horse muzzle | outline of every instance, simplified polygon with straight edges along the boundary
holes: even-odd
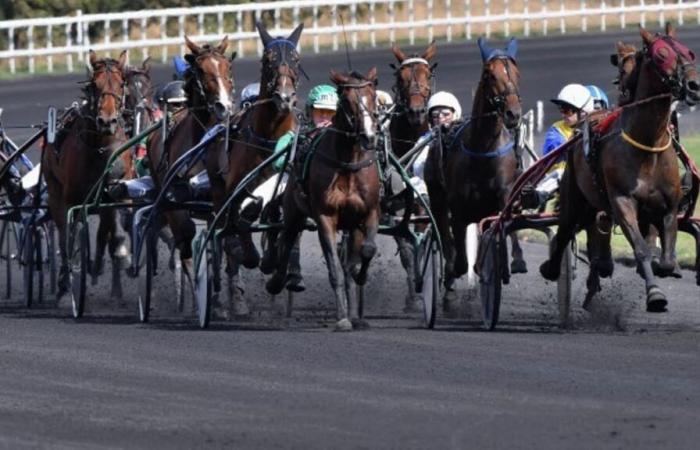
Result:
[[[409,124],[413,127],[417,127],[421,125],[427,121],[427,107],[421,107],[417,108],[413,107],[410,107],[407,112],[407,117]]]
[[[293,92],[276,92],[273,97],[276,106],[279,111],[286,114],[291,112],[296,105],[296,94]]]
[[[224,120],[231,115],[232,111],[232,106],[230,103],[226,104],[220,101],[216,101],[213,106],[213,111],[215,115],[220,122]]]
[[[511,130],[516,128],[520,125],[521,121],[521,110],[514,110],[508,109],[504,111],[503,117],[504,123],[507,129]]]
[[[96,123],[99,132],[104,135],[115,135],[119,127],[119,120],[117,116],[110,117],[98,116]]]
[[[687,80],[684,84],[684,88],[686,93],[685,98],[686,103],[691,106],[695,105],[700,102],[700,83],[698,80],[694,80],[690,79],[692,80]]]

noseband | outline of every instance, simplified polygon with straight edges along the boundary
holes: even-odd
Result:
[[[112,79],[110,74],[117,73],[122,73],[121,70],[115,68],[117,61],[107,60],[101,62],[105,67],[93,71],[93,78],[87,82],[85,90],[92,118],[97,124],[97,117],[102,103],[102,99],[109,96],[113,97],[116,101],[119,120],[121,121],[123,115],[126,95],[125,82],[124,78],[122,74],[122,81],[120,86],[121,90],[121,94],[112,89]],[[110,89],[101,92],[97,96],[95,81],[96,75],[102,73],[106,73],[108,78],[107,84]]]
[[[197,64],[192,66],[188,72],[190,73],[193,81],[200,97],[205,100],[206,110],[213,113],[215,110],[216,99],[212,99],[207,93],[202,82],[202,76],[210,76],[218,81],[223,79],[223,75],[219,74],[213,75],[205,73],[199,65],[200,59],[211,56],[218,59],[226,59],[225,57],[207,46],[204,47],[208,48],[205,52],[197,56],[196,60]]]

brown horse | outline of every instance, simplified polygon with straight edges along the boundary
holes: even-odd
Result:
[[[468,266],[465,241],[467,225],[481,220],[486,217],[497,214],[502,207],[512,184],[520,172],[511,131],[519,127],[522,109],[519,88],[520,73],[515,60],[517,49],[516,40],[512,38],[505,51],[491,49],[481,37],[478,42],[484,65],[472,108],[472,117],[461,124],[456,124],[447,138],[445,155],[432,149],[426,167],[426,182],[429,191],[431,208],[435,217],[442,240],[446,262],[446,309],[450,309],[455,298],[452,286],[454,280],[467,272]],[[512,272],[525,272],[526,268],[517,239],[513,234],[513,260],[511,266]]]
[[[337,313],[336,330],[348,331],[359,324],[357,303],[352,305],[349,313],[347,292],[352,292],[352,282],[362,285],[366,282],[368,266],[376,251],[375,238],[378,230],[380,181],[377,166],[377,137],[378,127],[375,111],[376,99],[375,87],[377,80],[375,67],[365,75],[354,72],[348,75],[331,71],[331,79],[338,87],[340,96],[337,112],[330,127],[323,130],[315,142],[308,168],[308,175],[298,180],[294,174],[288,183],[284,196],[284,228],[279,239],[277,271],[265,286],[270,293],[279,293],[285,285],[290,254],[293,247],[304,227],[306,217],[312,217],[317,224],[319,238],[329,273],[330,282],[335,294]],[[339,258],[336,242],[337,233],[340,229],[350,233],[348,244],[348,264],[344,267]]]
[[[185,76],[185,91],[187,95],[187,108],[176,114],[163,144],[162,130],[153,133],[148,141],[149,168],[156,185],[160,185],[169,166],[173,163],[185,152],[196,145],[204,135],[206,131],[220,121],[229,117],[233,108],[232,96],[233,84],[231,73],[231,62],[235,56],[235,52],[229,59],[225,54],[228,44],[228,38],[224,37],[217,46],[204,45],[200,46],[185,37],[185,41],[190,53],[184,56],[190,66]],[[190,217],[189,211],[175,210],[164,213],[170,227],[183,264],[183,268],[191,280],[192,254],[191,244],[196,232],[194,223]],[[191,176],[203,170],[204,166],[200,163],[194,166],[186,176]]]
[[[432,62],[437,50],[434,40],[421,55],[408,56],[395,44],[390,48],[398,63],[398,67],[391,63],[396,80],[392,89],[394,93],[396,108],[393,113],[389,128],[391,139],[391,149],[399,158],[412,148],[417,140],[428,130],[428,102],[431,95],[431,82],[434,76],[433,72],[437,64]],[[415,291],[415,278],[413,246],[406,239],[396,238],[401,262],[407,274],[408,293],[405,300],[405,311],[421,310],[422,306],[422,301]]]
[[[616,45],[616,53],[610,56],[610,60],[612,65],[618,68],[618,75],[614,82],[618,87],[619,96],[618,97],[618,105],[622,106],[632,101],[635,89],[634,82],[637,81],[630,78],[636,67],[637,51],[636,46],[618,41]]]
[[[286,38],[273,38],[267,31],[260,21],[256,25],[264,47],[261,64],[260,93],[257,101],[248,109],[243,112],[236,124],[236,133],[231,134],[227,150],[220,144],[211,149],[207,159],[207,170],[211,184],[212,198],[215,210],[219,211],[228,196],[245,176],[271,154],[278,140],[282,135],[296,127],[295,105],[297,100],[296,91],[301,72],[299,55],[296,48],[303,29],[302,23]],[[227,256],[227,269],[230,306],[234,316],[245,317],[250,313],[247,301],[241,294],[243,290],[238,272],[240,263],[247,268],[254,268],[259,265],[260,257],[249,232],[237,227],[236,233],[229,233],[224,246]],[[231,206],[227,223],[231,226],[240,225],[238,215],[239,203]],[[250,192],[256,187],[251,185]]]
[[[550,250],[550,258],[539,268],[545,279],[554,280],[558,278],[561,257],[577,228],[586,226],[595,221],[598,210],[607,212],[620,227],[633,248],[639,272],[646,282],[646,306],[649,313],[666,311],[667,299],[657,284],[655,277],[680,276],[675,254],[678,206],[682,196],[676,155],[672,150],[672,138],[670,129],[671,105],[674,98],[693,105],[700,100],[700,78],[694,64],[694,54],[677,40],[675,30],[667,24],[666,35],[653,35],[643,28],[639,29],[645,47],[637,55],[636,65],[631,76],[635,89],[632,102],[624,108],[612,131],[599,139],[595,145],[593,158],[586,159],[584,152],[577,148],[571,152],[560,190],[561,200],[560,224]],[[651,225],[658,230],[661,238],[662,252],[659,262],[654,265],[650,247],[644,238]],[[591,264],[591,271],[607,277],[612,273],[612,262],[609,258],[599,258],[599,265]]]
[[[107,160],[114,149],[125,140],[122,115],[125,101],[125,68],[126,52],[122,52],[118,60],[108,59],[98,59],[94,52],[90,50],[88,67],[91,77],[84,87],[85,103],[74,115],[61,132],[61,137],[53,144],[45,143],[42,154],[42,170],[47,183],[49,210],[58,230],[61,259],[58,299],[69,290],[68,256],[66,246],[66,213],[69,208],[82,203],[90,189],[105,168]],[[100,221],[97,236],[93,275],[101,271],[105,248],[109,243],[109,250],[113,260],[112,297],[121,298],[121,286],[119,270],[123,263],[119,256],[127,253],[118,249],[122,241],[117,235],[115,210],[104,210],[100,211]],[[112,171],[113,178],[120,178],[124,172],[124,164],[117,164]]]

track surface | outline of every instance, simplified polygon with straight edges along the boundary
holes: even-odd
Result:
[[[556,326],[555,286],[542,280],[535,269],[546,256],[543,245],[525,244],[530,273],[516,276],[504,290],[502,324],[494,334],[479,331],[480,306],[460,283],[463,312],[461,319],[439,318],[436,332],[421,329],[420,317],[401,313],[405,283],[392,240],[382,238],[367,289],[370,330],[346,334],[331,333],[333,298],[316,239],[310,235],[304,239],[304,271],[309,289],[296,298],[294,319],[283,319],[285,298],[270,299],[264,292],[262,276],[246,271],[246,293],[254,305],[254,321],[243,323],[216,322],[210,331],[198,331],[191,320],[172,314],[172,274],[161,271],[152,325],[135,324],[135,281],[126,282],[127,308],[118,309],[108,300],[106,279],[91,287],[86,320],[75,323],[66,309],[22,310],[15,301],[0,302],[0,448],[88,448],[111,447],[142,448],[468,448],[697,448],[700,407],[700,343],[700,290],[687,270],[682,279],[662,283],[671,300],[668,314],[652,315],[643,312],[643,284],[630,268],[618,266],[613,280],[605,280],[592,315],[575,306],[575,332],[560,332]],[[564,82],[581,80],[607,86],[614,73],[606,61],[617,35],[521,41],[524,106],[551,97]],[[0,85],[0,100],[6,123],[40,122],[47,104],[67,105],[77,93],[78,76],[28,79]],[[440,46],[438,88],[454,90],[464,100],[475,83],[480,64],[474,44]],[[304,56],[305,67],[315,83],[324,80],[327,68],[344,66],[344,55]],[[390,86],[387,50],[353,53],[356,68],[380,67],[383,87]],[[235,66],[239,87],[255,77],[258,63],[246,59]],[[700,30],[683,30],[682,38],[692,49],[700,49]],[[581,265],[575,289],[580,300],[586,267]],[[167,80],[168,68],[157,68],[155,79]]]

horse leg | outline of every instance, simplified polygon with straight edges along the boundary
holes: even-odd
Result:
[[[129,253],[125,243],[125,238],[117,233],[117,227],[116,212],[113,210],[103,210],[100,214],[100,228],[104,222],[107,232],[106,234],[108,238],[109,250],[112,262],[112,275],[111,298],[117,300],[121,305],[123,302],[123,294],[121,282],[121,269],[128,266],[128,257]]]
[[[407,278],[408,292],[405,298],[404,312],[411,312],[420,311],[422,307],[422,301],[419,294],[415,291],[415,277],[414,250],[409,240],[401,237],[396,237],[395,239],[397,244],[401,263],[406,272]]]
[[[240,263],[233,257],[229,246],[225,244],[225,250],[227,261],[226,271],[227,279],[227,290],[229,307],[221,310],[218,315],[224,319],[228,319],[230,313],[236,319],[244,319],[250,316],[250,307],[244,295],[245,290],[240,275]]]
[[[337,232],[333,217],[325,216],[320,216],[317,222],[319,239],[327,266],[329,275],[329,280],[335,294],[337,315],[336,331],[351,331],[353,328],[352,324],[348,317],[348,309],[347,298],[345,292],[344,270],[337,252],[336,237]]]
[[[466,234],[467,224],[459,218],[453,215],[451,219],[451,227],[454,238],[455,259],[454,270],[454,274],[457,279],[468,272],[468,263],[466,249]]]
[[[287,289],[293,292],[302,292],[306,289],[301,272],[300,257],[300,246],[301,232],[299,232],[290,253],[290,257],[288,263],[288,270],[286,286]]]
[[[288,279],[288,270],[293,248],[298,241],[303,230],[304,222],[305,218],[302,213],[293,207],[285,207],[285,225],[277,240],[277,258],[276,256],[277,265],[274,274],[266,283],[266,290],[271,294],[275,295],[280,293],[283,289]],[[299,265],[298,254],[295,257],[294,265]]]
[[[611,204],[614,214],[626,237],[632,246],[638,266],[638,270],[644,278],[647,297],[646,303],[648,312],[662,312],[666,311],[667,300],[665,295],[658,286],[652,268],[652,253],[638,226],[638,218],[635,201],[629,197],[618,195],[611,198]]]
[[[359,271],[353,271],[353,278],[358,285],[364,285],[367,280],[367,276],[369,265],[377,250],[375,239],[378,231],[379,213],[377,208],[369,213],[364,225],[364,232],[360,232],[355,238],[355,253],[359,252],[360,266]]]
[[[244,267],[248,269],[252,269],[258,267],[260,262],[260,255],[254,243],[250,232],[241,232],[239,236],[242,253],[241,263]]]
[[[660,231],[661,246],[662,248],[661,256],[657,268],[652,265],[655,275],[662,277],[666,277],[670,276],[674,278],[680,278],[682,277],[679,265],[676,258],[676,242],[678,227],[678,221],[675,213],[669,213],[664,216],[661,222],[656,226]]]
[[[587,290],[583,305],[584,310],[589,310],[592,299],[601,290],[600,279],[600,271],[598,267],[601,260],[602,249],[604,245],[605,238],[607,237],[609,248],[609,235],[605,236],[598,232],[597,224],[591,223],[586,227],[587,241],[587,248],[588,258],[590,263],[588,276],[586,282]]]
[[[453,284],[455,279],[454,268],[455,262],[454,239],[451,232],[449,224],[449,210],[444,195],[430,195],[431,208],[441,239],[443,250],[443,254],[445,262],[445,297],[454,296]]]
[[[58,243],[59,247],[60,263],[58,283],[58,287],[56,297],[57,303],[67,293],[71,290],[70,273],[67,244],[66,225],[66,214],[65,207],[61,204],[57,204],[51,205],[51,197],[49,197],[50,212],[55,224],[58,235]]]
[[[511,266],[511,273],[527,273],[527,266],[525,261],[523,257],[523,252],[519,242],[517,232],[510,233],[510,237],[512,245],[512,249],[511,253],[512,257]]]

